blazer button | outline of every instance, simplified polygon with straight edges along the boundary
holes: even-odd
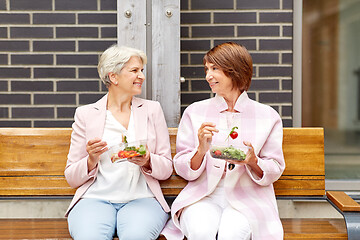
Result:
[[[234,169],[235,165],[235,164],[230,163],[228,166],[229,171],[230,170]]]

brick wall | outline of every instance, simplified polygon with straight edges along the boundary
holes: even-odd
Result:
[[[181,102],[182,110],[189,104],[195,101],[208,98],[212,96],[211,90],[204,78],[204,70],[202,60],[205,53],[211,48],[220,43],[228,41],[235,41],[246,46],[253,58],[254,66],[254,76],[248,93],[251,98],[274,107],[281,115],[285,126],[292,126],[292,44],[293,0],[188,0],[181,0],[181,75],[186,78],[186,82],[181,84]]]
[[[73,120],[74,111],[77,106],[93,102],[100,98],[107,91],[98,77],[96,67],[99,54],[116,41],[116,0],[0,0],[0,127],[70,127]],[[205,80],[202,59],[205,52],[215,45],[229,40],[239,42],[248,48],[254,59],[254,77],[249,93],[250,97],[273,107],[281,114],[285,126],[292,126],[292,0],[181,0],[181,75],[187,79],[181,86],[181,104],[182,110],[192,102],[213,96]]]

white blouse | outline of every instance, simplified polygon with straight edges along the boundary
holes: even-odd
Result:
[[[83,196],[83,198],[92,198],[108,200],[108,201],[116,203],[125,203],[135,199],[151,197],[154,197],[146,182],[145,178],[138,165],[125,161],[114,163],[111,162],[110,155],[106,152],[100,156],[99,168],[96,180],[94,182]],[[121,143],[124,135],[126,136],[128,142],[135,141],[135,127],[132,110],[130,117],[129,124],[127,129],[120,123],[114,117],[108,109],[107,111],[104,132],[102,140],[107,142],[108,147]]]

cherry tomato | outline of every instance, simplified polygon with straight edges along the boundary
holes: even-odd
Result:
[[[236,139],[238,137],[238,133],[236,131],[232,131],[232,133],[230,133],[230,137],[233,139]]]
[[[121,158],[127,158],[127,154],[128,155],[126,151],[119,151],[118,156]]]
[[[217,156],[220,156],[222,154],[220,150],[217,150],[213,153]]]
[[[229,135],[232,139],[236,139],[238,137],[238,133],[234,130],[239,128],[235,126],[235,127],[232,128],[228,136],[229,138]]]

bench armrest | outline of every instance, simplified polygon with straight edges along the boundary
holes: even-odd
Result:
[[[327,191],[326,194],[328,199],[338,207],[339,209],[340,210],[344,212],[352,211],[356,212],[360,212],[360,205],[344,192],[340,191]]]
[[[327,199],[329,202],[331,204],[343,215],[345,222],[347,230],[348,238],[348,240],[356,240],[360,239],[360,205],[344,192],[338,191],[327,191],[326,193]]]

